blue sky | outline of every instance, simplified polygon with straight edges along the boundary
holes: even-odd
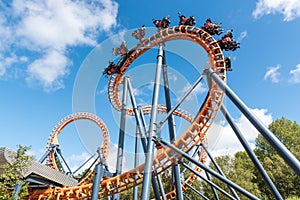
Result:
[[[15,149],[17,144],[33,146],[31,152],[38,158],[43,154],[48,137],[53,127],[64,117],[76,111],[86,109],[95,113],[107,124],[112,136],[112,145],[117,142],[117,124],[120,116],[109,106],[106,96],[107,78],[101,77],[102,69],[106,67],[108,59],[118,59],[111,54],[111,48],[117,46],[122,39],[126,39],[129,48],[136,45],[137,41],[128,37],[132,30],[144,25],[151,27],[153,18],[158,19],[170,14],[172,26],[178,24],[177,12],[195,16],[198,26],[202,26],[208,16],[215,22],[221,22],[224,30],[233,29],[235,38],[241,43],[241,48],[234,52],[224,52],[232,58],[233,71],[228,73],[227,83],[236,93],[267,126],[273,120],[283,116],[300,124],[299,106],[300,94],[300,59],[299,55],[300,7],[300,0],[273,0],[242,1],[234,0],[218,1],[214,0],[205,2],[195,1],[121,1],[99,0],[81,1],[59,0],[12,0],[0,2],[0,88],[2,95],[0,102],[1,118],[0,126],[1,140],[0,145]],[[169,66],[174,66],[173,81],[181,80],[192,83],[195,78],[193,68],[189,63],[203,65],[197,59],[204,55],[201,49],[184,43],[185,48],[179,48],[181,42],[167,45],[170,49],[167,60]],[[88,156],[88,152],[92,151],[97,142],[98,133],[92,133],[86,139],[80,127],[77,130],[74,124],[70,124],[61,134],[60,141],[67,158],[74,163]],[[136,69],[128,72],[138,87],[135,92],[140,103],[144,103],[148,97],[146,96],[148,88],[146,83],[136,83],[148,74],[149,65],[156,63],[155,50],[136,62]],[[235,141],[231,139],[232,133],[227,125],[223,123],[222,128],[224,134],[218,137],[214,151],[216,155],[232,152],[240,149]],[[226,106],[242,129],[247,131],[247,138],[251,143],[257,135],[250,131],[249,126],[245,119],[227,99]],[[176,61],[172,61],[174,55],[183,49],[187,60],[178,58],[181,66],[176,66]],[[86,124],[82,127],[89,127],[89,132],[97,132],[93,124]],[[179,96],[186,85],[174,90]],[[202,94],[201,87],[195,94]],[[147,28],[148,37],[152,28]]]

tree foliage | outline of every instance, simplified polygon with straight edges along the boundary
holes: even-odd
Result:
[[[256,140],[256,146],[254,150],[256,155],[278,190],[284,199],[298,199],[300,196],[300,178],[285,162],[278,154],[276,150],[265,140],[263,136],[259,135]],[[275,199],[273,195],[265,182],[246,153],[247,152],[238,152],[232,157],[228,156],[228,155],[216,157],[215,159],[228,179],[234,182],[248,191],[261,199]],[[285,145],[298,160],[300,159],[300,126],[295,122],[293,122],[284,118],[282,118],[272,122],[269,127],[270,131],[274,133],[277,138]],[[214,199],[213,194],[209,184],[203,184],[203,193],[210,199]],[[213,178],[213,182],[220,186],[229,193],[228,187],[223,183],[215,178]],[[228,199],[223,195],[218,192],[219,198],[222,199]],[[238,195],[242,199],[248,199],[242,195]],[[211,162],[210,167],[216,169]]]
[[[275,149],[271,147],[269,143],[268,143],[260,134],[256,140],[256,147],[255,151],[259,159],[277,188],[283,197],[286,198],[294,196],[296,197],[300,197],[300,178],[285,162],[277,153]],[[274,121],[270,124],[269,128],[275,135],[291,152],[299,161],[300,159],[300,126],[295,122],[282,118]],[[272,197],[271,193],[261,179],[259,183],[261,189],[265,195],[265,198],[268,199]]]
[[[27,188],[27,184],[23,182],[22,172],[27,169],[28,166],[33,158],[30,156],[26,155],[26,153],[30,148],[31,147],[26,147],[19,145],[18,144],[18,149],[16,153],[12,153],[11,158],[12,163],[8,164],[1,165],[0,168],[1,172],[0,175],[0,200],[21,199],[28,194]],[[20,192],[17,197],[13,197],[13,192],[14,194],[15,186],[18,184],[22,185]]]

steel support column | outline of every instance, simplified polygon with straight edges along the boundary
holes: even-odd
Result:
[[[167,69],[165,52],[164,50],[163,55],[163,60],[162,67],[164,84],[164,88],[166,104],[167,113],[170,112],[171,108],[171,102],[169,84],[168,77],[168,73]],[[176,190],[176,199],[179,200],[183,200],[183,196],[181,183],[180,176],[180,170],[179,165],[180,164],[176,163],[172,166],[172,177]],[[168,118],[168,123],[169,133],[170,143],[173,143],[176,139],[175,123],[173,115],[170,115]]]
[[[144,153],[146,154],[147,146],[146,134],[144,117],[142,112],[141,107],[137,107],[131,84],[129,77],[127,81],[129,94],[133,108],[134,114],[136,120],[137,126],[137,133],[136,138],[140,137],[138,136],[140,135]],[[160,199],[160,195],[158,189],[157,183],[154,177],[152,177],[151,181],[153,189],[155,196],[156,199]],[[160,178],[158,178],[159,183],[161,182]],[[142,125],[143,123],[144,128],[143,130]],[[164,191],[162,191],[162,196],[164,193]],[[142,120],[140,119],[141,117],[142,119]]]
[[[278,153],[295,172],[300,176],[300,163],[292,153],[281,143],[277,137],[258,120],[256,116],[253,115],[248,107],[241,100],[222,80],[212,69],[208,67],[204,70],[208,78],[212,78],[217,84],[225,93],[237,107],[245,116],[252,124],[262,135],[269,143]]]
[[[202,143],[200,144],[207,154],[214,165],[219,173],[226,178],[225,174],[223,172],[215,160],[211,155],[207,149],[206,149],[205,145],[203,145]],[[237,199],[239,199],[239,197],[233,188],[229,186],[229,188],[232,193],[235,197]]]
[[[140,129],[137,124],[136,130],[135,145],[135,153],[134,168],[136,168],[138,166],[139,162],[138,153],[139,155],[139,138],[140,133],[139,131]],[[133,200],[137,200],[138,198],[138,186],[134,186],[133,191]],[[137,175],[135,175],[135,178],[137,178]]]
[[[281,195],[270,178],[257,158],[249,145],[241,132],[237,126],[234,122],[231,116],[225,107],[225,106],[222,105],[221,107],[221,111],[230,125],[234,131],[240,142],[243,146],[245,150],[256,167],[267,184],[269,188],[275,197],[279,200],[283,200],[282,196]]]
[[[118,144],[118,153],[117,158],[116,171],[115,175],[117,175],[121,174],[122,170],[123,162],[124,144],[125,134],[126,114],[127,95],[128,89],[128,77],[124,77],[123,91],[122,98],[122,107],[120,121],[119,139]],[[112,199],[115,200],[121,199],[120,198],[120,194],[118,193],[119,194],[114,194]]]
[[[225,178],[221,175],[216,172],[205,165],[201,163],[192,157],[188,154],[182,151],[175,146],[167,142],[160,138],[152,138],[158,142],[170,148],[177,153],[178,153],[198,166],[211,174],[228,185],[229,185],[237,190],[247,197],[251,199],[259,200],[258,199],[260,198],[258,198],[233,182]]]
[[[217,189],[218,190],[230,199],[232,200],[236,200],[236,198],[235,198],[228,193],[223,189],[214,183],[212,181],[205,178],[197,171],[195,170],[191,167],[184,163],[181,164],[188,169],[193,173],[206,182],[212,187]],[[208,173],[207,171],[204,172]]]
[[[218,194],[214,187],[211,185],[211,188],[215,197],[216,200],[219,200]],[[212,182],[212,181],[211,177],[209,173],[205,171],[205,173],[207,177],[208,180]]]
[[[117,175],[121,174],[123,162],[122,164],[123,158],[124,144],[125,132],[126,114],[127,95],[128,90],[128,86],[127,81],[128,83],[128,77],[124,77],[123,91],[122,98],[122,106],[120,124],[119,136],[118,147],[118,152],[116,168],[116,175]]]
[[[187,183],[184,184],[187,186],[191,189],[196,193],[206,200],[210,200],[208,198],[201,193],[196,189]]]
[[[104,171],[103,165],[104,164],[100,163],[95,166],[94,174],[94,178],[92,190],[92,195],[91,200],[98,200],[99,198],[99,188],[100,182],[103,177]]]
[[[164,47],[164,43],[159,43],[159,46],[157,59],[156,74],[155,78],[153,96],[152,101],[151,118],[150,116],[149,134],[147,148],[147,152],[145,160],[144,174],[142,190],[141,199],[144,200],[148,200],[150,197],[150,192],[149,188],[150,184],[150,181],[152,177],[152,169],[154,153],[154,142],[152,139],[153,136],[156,136],[157,126],[156,128],[157,122],[156,123],[157,113],[157,108],[159,92],[160,82],[162,63]]]

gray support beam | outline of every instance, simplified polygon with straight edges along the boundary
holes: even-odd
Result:
[[[186,92],[179,100],[170,110],[167,114],[160,122],[158,125],[158,129],[161,129],[162,126],[166,121],[181,104],[187,97],[196,87],[201,81],[203,79],[203,75],[201,75],[196,81]]]
[[[152,169],[154,153],[154,142],[151,138],[156,135],[157,127],[156,128],[157,122],[156,123],[157,113],[158,99],[159,93],[160,81],[162,64],[164,45],[164,43],[159,43],[157,61],[156,72],[152,102],[152,107],[150,121],[149,130],[149,134],[147,148],[147,152],[145,160],[144,174],[141,198],[143,200],[148,200],[150,197],[150,192],[149,188],[150,184],[150,181],[152,177]]]
[[[164,85],[165,96],[167,113],[170,112],[171,108],[170,88],[169,87],[168,73],[167,69],[165,52],[164,50],[164,54],[162,66],[163,75]],[[179,165],[180,164],[176,163],[172,166],[172,176],[173,182],[175,186],[176,190],[176,199],[179,200],[183,200],[183,195],[180,177],[180,170]],[[175,123],[173,115],[170,115],[168,118],[168,123],[169,133],[170,143],[173,143],[176,139]]]
[[[214,165],[219,173],[226,178],[225,174],[223,172],[215,160],[211,155],[207,149],[206,149],[205,145],[201,143],[202,144],[200,144],[207,154]],[[229,188],[232,193],[235,197],[237,199],[239,199],[239,197],[233,188],[229,186]]]
[[[91,200],[98,200],[99,198],[99,188],[100,182],[103,177],[104,171],[103,165],[104,164],[100,163],[95,166],[94,174],[94,178],[92,190],[92,195]]]
[[[139,150],[139,138],[140,133],[139,131],[140,129],[137,124],[136,130],[135,145],[135,153],[134,168],[136,168],[139,164],[139,156],[138,158]],[[138,198],[138,186],[134,186],[133,191],[133,200],[137,200]],[[135,178],[137,178],[137,175],[135,175]]]
[[[122,98],[122,106],[120,124],[119,136],[118,147],[118,152],[116,170],[116,175],[117,175],[121,174],[122,168],[123,162],[122,164],[123,159],[124,147],[125,131],[126,115],[127,94],[128,90],[128,86],[127,81],[128,83],[128,77],[124,77],[123,91]]]
[[[122,107],[120,121],[119,139],[118,144],[118,151],[117,158],[116,171],[115,175],[117,175],[121,174],[122,170],[123,162],[124,146],[125,134],[126,114],[127,95],[128,91],[128,77],[124,77],[123,91],[122,98]],[[120,194],[118,193],[119,194],[114,194],[112,198],[114,200],[119,200],[120,198]]]
[[[22,182],[18,183],[14,186],[14,190],[13,195],[12,195],[14,200],[18,200],[19,199],[19,195],[23,185],[25,182],[26,181],[20,181]]]
[[[225,107],[225,106],[222,105],[221,107],[221,111],[230,125],[234,131],[240,142],[243,146],[245,150],[256,167],[267,184],[269,188],[273,194],[275,198],[279,200],[283,200],[282,196],[281,195],[270,178],[257,158],[241,132],[237,126],[234,122],[231,116]]]
[[[141,137],[141,140],[144,152],[146,154],[147,149],[146,130],[146,126],[143,114],[143,112],[140,107],[137,106],[136,103],[132,88],[130,79],[129,78],[127,79],[128,89],[129,93],[134,112],[137,125],[137,133],[136,138]],[[151,181],[153,189],[155,196],[156,199],[160,199],[160,195],[158,189],[157,183],[154,177],[152,177]],[[161,181],[160,178],[158,176],[158,181],[162,182]],[[164,194],[164,191],[162,191],[162,194]],[[143,126],[145,128],[142,128],[142,124]],[[140,119],[141,117],[142,119],[142,120]]]
[[[191,189],[196,193],[202,197],[203,199],[208,200],[209,200],[206,196],[201,193],[193,187],[187,183],[184,184],[189,187]]]
[[[161,192],[161,199],[163,200],[167,200],[166,197],[166,196],[163,185],[161,179],[160,175],[155,176],[157,177],[158,184]]]
[[[132,105],[133,109],[135,115],[134,116],[136,120],[137,126],[137,127],[139,130],[138,134],[139,132],[141,139],[141,140],[143,147],[145,153],[146,151],[147,146],[146,135],[145,122],[142,121],[141,116],[142,117],[140,113],[143,112],[140,106],[137,106],[135,98],[133,93],[133,89],[132,88],[130,79],[128,77],[127,85],[128,83],[128,89]],[[141,127],[143,126],[144,128]]]
[[[259,200],[259,198],[258,198],[244,189],[233,182],[225,178],[221,175],[216,172],[205,165],[201,163],[192,157],[188,154],[182,151],[173,145],[167,142],[160,138],[152,138],[158,142],[170,148],[177,153],[181,155],[195,164],[220,180],[234,188],[250,199],[254,199]],[[187,167],[189,167],[188,165]]]
[[[194,170],[193,168],[188,165],[184,163],[181,164],[188,169],[193,173],[206,182],[212,187],[217,189],[218,190],[230,199],[232,200],[236,200],[236,199],[220,187],[214,183],[210,180],[209,180],[202,176],[199,172]]]
[[[184,195],[183,195],[186,199],[191,200],[185,193]]]
[[[97,154],[92,155],[89,159],[88,159],[80,166],[72,173],[75,174],[85,165]]]
[[[211,68],[206,68],[205,71],[209,80],[209,78],[212,78],[217,84],[225,93],[237,107],[245,116],[252,124],[262,135],[269,143],[278,153],[293,170],[300,176],[300,163],[296,158],[279,140],[273,133],[262,124],[256,116],[252,114],[250,110],[241,100],[222,80]]]
[[[73,178],[74,176],[69,166],[65,160],[59,147],[57,146],[55,149],[55,150],[59,156],[60,156],[63,161],[63,162],[67,168],[69,172],[69,173]]]
[[[54,148],[56,148],[56,145],[52,144],[51,145],[47,150],[44,155],[40,158],[38,162],[43,163],[47,157],[53,149]]]
[[[218,194],[214,187],[211,185],[211,188],[215,197],[216,200],[219,200]],[[205,173],[207,177],[208,180],[212,182],[212,181],[211,177],[209,173],[205,171]]]
[[[196,145],[196,148],[192,155],[192,156],[194,159],[197,154],[200,148],[200,145]],[[185,167],[182,171],[183,175],[187,169]],[[191,163],[191,161],[188,161],[187,165],[190,165]]]

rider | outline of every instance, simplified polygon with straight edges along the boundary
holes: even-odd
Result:
[[[226,37],[230,37],[232,40],[233,36],[233,33],[232,35],[233,29],[230,30],[229,30],[223,35]]]
[[[228,71],[232,71],[231,64],[231,58],[229,57],[225,57],[225,62],[226,70]]]
[[[241,43],[236,42],[233,38],[233,33],[232,35],[233,30],[231,30],[233,29],[229,30],[224,34],[220,40],[218,40],[219,43],[222,49],[225,49],[227,51],[229,50],[234,51],[239,48],[240,48],[239,44]]]
[[[128,49],[125,41],[122,41],[121,45],[120,46],[120,50],[119,51],[121,55],[126,55],[128,51]]]
[[[233,39],[233,35],[232,34],[233,30],[231,29],[232,30],[228,30],[222,37],[222,42],[225,43],[231,42]]]
[[[145,25],[141,25],[143,26],[141,27],[137,30],[136,29],[133,33],[132,31],[132,36],[136,37],[135,38],[140,40],[141,42],[144,37],[146,33],[146,29]]]
[[[208,29],[212,27],[213,25],[213,24],[210,18],[208,18],[205,23],[204,26],[207,30]]]
[[[179,12],[178,13],[180,19],[179,24],[180,25],[184,25],[188,19],[187,17]]]
[[[167,28],[171,22],[170,20],[170,16],[167,16],[163,18],[162,21],[162,28]]]
[[[123,41],[119,47],[115,48],[113,48],[113,55],[118,56],[118,55],[125,56],[127,55],[128,51],[128,49],[125,41]]]
[[[171,22],[170,20],[170,16],[167,16],[162,19],[163,20],[158,20],[152,19],[154,25],[158,28],[167,28]]]
[[[194,26],[196,24],[196,20],[195,20],[194,16],[190,16],[189,18],[179,12],[178,11],[179,20],[180,18],[179,25],[185,25]]]
[[[117,66],[114,64],[112,60],[109,60],[109,64],[107,68],[105,68],[103,74],[111,75],[112,74],[117,73],[118,69],[117,71]]]

